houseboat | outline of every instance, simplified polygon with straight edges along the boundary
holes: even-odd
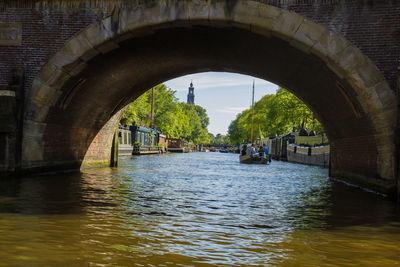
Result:
[[[119,125],[119,130],[118,137],[119,141],[118,148],[118,155],[121,156],[128,156],[132,155],[133,151],[132,138],[132,133],[130,127],[130,126]]]
[[[131,129],[133,137],[133,154],[135,155],[152,154],[157,154],[162,152],[160,147],[158,146],[158,142],[160,133],[159,131],[154,129],[141,126],[130,126]]]
[[[190,151],[189,146],[188,148],[188,143],[181,139],[169,138],[167,138],[167,151],[170,152],[186,153]]]
[[[119,125],[119,147],[118,152],[120,156],[152,154],[162,153],[165,152],[165,135],[163,135],[157,130],[141,126],[125,126]]]

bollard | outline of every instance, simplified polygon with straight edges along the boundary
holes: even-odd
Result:
[[[115,132],[114,132],[112,144],[111,151],[110,167],[118,167],[118,148],[119,144],[118,139],[118,127]]]

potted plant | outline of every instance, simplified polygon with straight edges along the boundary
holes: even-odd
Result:
[[[134,145],[135,150],[136,149],[140,149],[142,147],[142,143],[138,142],[135,142]]]

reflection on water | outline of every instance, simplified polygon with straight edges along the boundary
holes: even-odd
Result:
[[[268,166],[238,164],[238,155],[218,153],[192,153],[136,157],[123,159],[118,169],[109,168],[89,170],[80,173],[24,178],[0,183],[0,265],[9,266],[21,265],[28,266],[136,266],[262,266],[267,265],[326,266],[388,266],[400,264],[400,215],[395,203],[373,194],[330,181],[326,169],[281,162],[274,162]]]

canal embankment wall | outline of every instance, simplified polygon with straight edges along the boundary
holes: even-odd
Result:
[[[330,146],[312,147],[298,146],[294,144],[287,144],[287,161],[297,163],[320,166],[325,168],[329,167]]]

